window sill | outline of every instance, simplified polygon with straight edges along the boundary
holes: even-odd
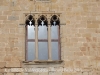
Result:
[[[23,61],[23,63],[27,65],[30,64],[28,65],[33,64],[59,64],[63,62],[63,60],[54,60],[56,61],[51,60],[45,61],[36,60],[34,61]]]

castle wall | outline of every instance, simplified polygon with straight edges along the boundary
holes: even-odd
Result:
[[[25,0],[0,0],[0,75],[5,75],[3,74],[10,75],[16,75],[14,74],[23,75],[99,75],[100,73],[100,1],[98,0],[51,0],[50,2],[46,1]],[[58,63],[56,64],[52,63],[48,64],[41,64],[37,65],[35,64],[22,62],[25,61],[25,25],[20,25],[23,24],[24,24],[25,18],[25,13],[31,13],[29,12],[34,13],[61,13],[61,16],[60,21],[63,23],[65,23],[65,25],[61,25],[61,31],[60,35],[61,39],[61,57],[63,61],[62,63]],[[33,72],[35,73],[27,72],[22,72],[24,71],[18,72],[14,72],[10,71],[9,73],[9,68],[11,71],[11,68],[21,69],[22,70],[24,68],[34,68],[42,68],[49,69],[49,71],[51,67],[57,69],[68,69],[65,71],[57,72],[53,71],[43,72]]]

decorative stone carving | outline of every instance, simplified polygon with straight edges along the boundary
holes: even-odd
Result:
[[[41,15],[38,19],[37,21],[39,26],[40,24],[41,26],[46,25],[47,27],[48,23],[47,18],[43,15]]]
[[[52,16],[50,21],[51,25],[55,25],[53,26],[57,25],[60,25],[60,21],[58,16],[56,15],[54,15]]]
[[[35,25],[35,20],[32,15],[29,15],[26,20],[25,24],[30,26]]]
[[[45,26],[52,25],[50,26],[54,25],[52,26],[60,25],[60,20],[58,15],[56,14],[57,15],[53,14],[46,14],[48,15],[44,14],[46,15],[42,14],[32,14],[30,15],[26,15],[26,18],[25,25],[29,25],[30,26],[34,25],[35,27],[35,25],[42,26],[47,25]],[[35,16],[39,15],[38,16],[38,17]],[[33,15],[34,15],[34,16],[33,17]]]

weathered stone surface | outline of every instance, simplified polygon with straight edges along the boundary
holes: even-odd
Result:
[[[39,73],[37,72],[33,72],[31,73],[27,74],[29,75],[39,75]],[[41,74],[41,73],[40,72],[40,74]]]
[[[0,73],[0,75],[3,75],[3,73]]]
[[[13,61],[9,61],[7,62],[6,63],[6,67],[21,67],[21,63],[19,62]]]
[[[5,75],[14,75],[14,73],[8,73]]]
[[[0,16],[0,20],[7,20],[7,16]]]
[[[10,10],[9,9],[9,7],[7,6],[0,6],[0,11]]]
[[[50,0],[49,2],[45,0],[46,1],[39,0],[41,1],[35,0],[1,0],[0,3],[0,68],[7,67],[19,67],[21,66],[20,62],[25,61],[25,26],[23,25],[21,26],[20,24],[24,24],[26,19],[25,14],[26,13],[30,14],[31,13],[41,13],[39,14],[48,13],[53,13],[53,14],[57,13],[61,13],[60,18],[61,25],[63,22],[66,25],[62,25],[60,26],[61,48],[61,58],[62,58],[64,62],[63,66],[64,68],[68,68],[68,67],[72,69],[77,68],[81,68],[86,70],[84,71],[80,71],[74,72],[68,73],[70,72],[56,73],[58,72],[38,73],[26,73],[26,75],[92,75],[92,72],[94,75],[99,74],[100,74],[98,71],[100,70],[100,35],[100,0]],[[16,75],[13,73],[6,73],[9,75]],[[91,68],[92,69],[91,72],[88,73],[88,72]],[[0,70],[0,72],[3,72],[4,70],[5,69]],[[23,75],[25,74],[23,73],[19,73]],[[2,75],[2,73],[0,73],[0,75]],[[39,16],[34,16],[37,17]]]
[[[6,62],[0,62],[0,66],[1,68],[6,66]]]
[[[18,20],[19,18],[19,16],[8,16],[8,20]]]

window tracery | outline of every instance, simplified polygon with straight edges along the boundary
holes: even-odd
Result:
[[[43,15],[41,15],[38,19],[37,23],[38,21],[38,26],[41,25],[41,26],[46,25],[47,27],[48,23],[47,18]]]
[[[39,15],[38,19],[37,20],[37,21],[36,20],[36,17],[35,19],[33,15],[27,15],[26,19],[25,24],[31,26],[36,24],[34,23],[38,22],[37,23],[39,27],[40,24],[40,26],[47,25],[45,26],[50,25],[52,26],[53,24],[53,26],[60,25],[60,22],[59,15],[54,15],[56,14],[52,15],[51,17],[48,17],[44,15]],[[49,22],[49,23],[48,24],[48,22]]]
[[[30,26],[35,25],[35,20],[32,15],[28,15],[26,19],[26,20],[25,24]]]

